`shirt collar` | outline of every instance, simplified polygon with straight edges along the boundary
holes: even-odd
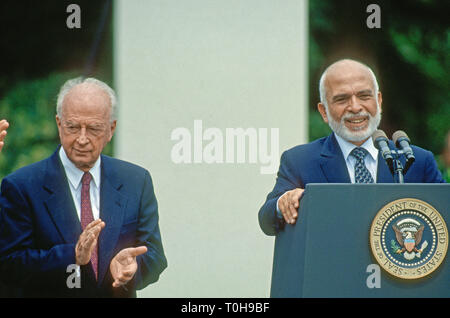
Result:
[[[59,155],[69,181],[76,190],[80,185],[82,177],[84,172],[76,167],[73,162],[69,159],[64,150],[62,146],[60,148]],[[92,174],[92,179],[96,188],[99,188],[100,184],[100,176],[101,156],[99,156],[93,167],[88,171]]]
[[[348,141],[342,138],[335,133],[334,132],[337,141],[339,145],[344,156],[345,160],[347,160],[351,152],[356,146]],[[378,156],[378,151],[374,145],[373,142],[372,138],[368,138],[360,147],[362,147],[366,149],[369,153],[371,157],[374,161],[376,161]]]

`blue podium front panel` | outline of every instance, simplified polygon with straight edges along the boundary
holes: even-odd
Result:
[[[300,203],[299,219],[295,225],[287,225],[277,236],[275,244],[271,297],[450,297],[450,268],[448,260],[448,253],[439,260],[439,248],[448,247],[448,231],[444,239],[443,225],[438,223],[433,227],[431,214],[430,221],[419,213],[408,214],[404,200],[425,202],[439,212],[448,230],[450,215],[450,184],[308,184],[305,193]],[[380,235],[388,243],[380,245],[378,250],[374,248],[376,254],[387,253],[381,261],[374,256],[368,235],[378,213],[379,220],[386,220],[386,226],[382,229],[380,221]],[[395,210],[402,212],[389,217],[388,212]],[[396,235],[394,229],[403,232],[403,239]],[[424,231],[421,226],[430,225],[430,230]],[[436,268],[431,268],[435,261],[441,262]],[[384,207],[387,212],[385,217],[381,211]],[[377,224],[375,224],[373,233],[377,234]],[[434,270],[431,274],[425,273],[430,269]],[[420,274],[425,277],[419,278],[413,277]],[[389,206],[392,202],[397,202],[397,205]],[[414,234],[418,244],[414,245]]]

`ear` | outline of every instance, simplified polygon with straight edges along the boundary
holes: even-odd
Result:
[[[115,131],[116,127],[117,120],[115,120],[111,123],[110,128],[110,135],[108,141],[108,142],[111,141],[112,138]]]
[[[60,137],[61,135],[61,121],[58,115],[55,116],[55,117],[58,130]]]
[[[325,105],[320,102],[319,102],[317,106],[317,108],[322,117],[323,121],[328,124],[328,118],[326,112]]]
[[[379,90],[377,95],[378,99],[378,103],[380,108],[381,113],[382,111],[382,95],[380,91]]]

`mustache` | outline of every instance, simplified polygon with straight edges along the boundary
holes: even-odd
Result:
[[[359,119],[357,118],[365,117],[371,119],[372,117],[372,116],[369,112],[365,111],[361,111],[355,114],[353,113],[347,113],[342,116],[341,121],[342,122],[346,120]]]

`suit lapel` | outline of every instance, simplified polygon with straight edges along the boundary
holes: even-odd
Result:
[[[394,182],[393,177],[391,173],[387,164],[383,158],[380,151],[378,153],[377,176],[377,183],[392,183]]]
[[[76,243],[81,232],[81,225],[77,215],[76,210],[65,173],[58,154],[59,146],[56,152],[48,159],[46,173],[44,183],[44,188],[46,188],[49,193],[48,198],[44,201],[49,213],[55,224],[60,234],[66,243]]]
[[[102,231],[99,238],[99,270],[98,283],[101,284],[107,271],[109,270],[110,261],[114,257],[113,253],[118,253],[115,249],[122,225],[127,202],[127,198],[119,191],[122,186],[120,179],[116,176],[116,172],[110,158],[102,156],[101,178],[100,201],[100,217],[105,223],[105,227]]]
[[[322,171],[328,183],[350,183],[350,178],[346,164],[341,150],[333,133],[329,136],[328,136],[323,145],[321,153],[320,164]]]

